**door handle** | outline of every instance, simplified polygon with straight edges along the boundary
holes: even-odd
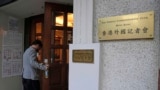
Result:
[[[46,70],[45,71],[45,78],[48,78],[48,72],[50,71]],[[48,59],[44,59],[45,66],[46,65],[48,65]]]

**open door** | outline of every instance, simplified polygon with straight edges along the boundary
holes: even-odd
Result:
[[[43,45],[42,56],[43,60],[48,58],[50,66],[49,73],[49,77],[47,78],[46,79],[43,73],[42,77],[42,90],[68,90],[68,69],[69,49],[69,44],[72,43],[72,39],[73,21],[73,7],[69,5],[56,4],[52,3],[45,3],[44,23],[44,28],[42,36]]]

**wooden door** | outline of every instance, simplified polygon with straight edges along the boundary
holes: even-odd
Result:
[[[25,30],[24,34],[25,32],[24,37],[24,42],[25,40],[24,44],[24,48],[27,49],[34,40],[37,39],[42,40],[42,33],[43,29],[44,15],[42,14],[40,15],[33,16],[31,17],[25,18]]]
[[[73,21],[73,7],[69,5],[56,4],[52,3],[45,3],[45,7],[44,22],[43,39],[43,51],[42,49],[43,54],[43,56],[42,54],[43,59],[48,59],[49,61],[50,66],[49,73],[49,78],[45,78],[43,74],[42,78],[42,90],[68,90],[68,64],[69,54],[68,56],[69,50],[69,44],[72,43],[72,39]]]

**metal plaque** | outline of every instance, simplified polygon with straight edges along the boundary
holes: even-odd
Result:
[[[83,49],[85,50],[79,49],[81,50],[73,50],[73,56],[72,54],[73,58],[73,62],[86,63],[93,63],[94,61],[94,50],[92,49]]]
[[[99,33],[98,31],[99,40],[110,40],[127,39],[134,39],[149,38],[153,38],[154,36],[154,11],[149,11],[151,12],[146,12],[142,13],[132,14],[119,16],[115,16],[111,17],[103,18],[98,19],[98,29]]]

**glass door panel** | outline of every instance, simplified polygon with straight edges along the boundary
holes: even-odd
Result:
[[[73,27],[73,13],[68,13],[67,16],[67,27]]]
[[[62,57],[63,53],[61,52],[64,50],[60,49],[51,49],[51,55],[52,61],[50,62],[55,63],[60,63],[64,60],[62,60],[63,58]]]
[[[55,30],[55,34],[54,38],[55,42],[54,45],[62,45],[63,43],[63,39],[64,41],[63,37],[64,35],[64,31],[60,30]]]
[[[36,31],[35,29],[36,32],[35,35],[35,39],[42,40],[42,22],[36,22],[35,27],[36,27]],[[37,54],[37,58],[40,63],[42,60],[42,50],[39,50]]]
[[[51,44],[54,45],[63,45],[64,41],[64,31],[62,30],[52,30],[51,35]]]
[[[36,24],[36,32],[37,34],[42,32],[42,24],[43,23],[39,22],[37,23]]]
[[[55,16],[54,15],[55,19],[54,21],[56,22],[54,22],[56,27],[57,26],[64,26],[64,12],[54,12],[53,16],[54,14]]]

